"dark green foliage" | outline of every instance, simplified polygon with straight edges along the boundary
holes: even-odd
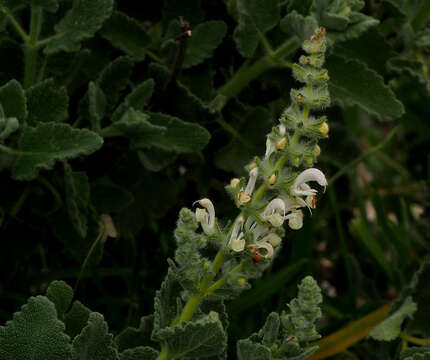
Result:
[[[26,118],[27,114],[27,109],[26,98],[25,93],[20,83],[15,80],[11,80],[6,84],[0,87],[0,104],[2,105],[3,111],[4,116],[10,117],[14,117],[22,121]]]

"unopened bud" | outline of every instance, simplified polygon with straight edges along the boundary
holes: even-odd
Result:
[[[329,127],[327,123],[328,122],[324,122],[324,124],[323,122],[319,128],[320,133],[324,136],[327,136],[329,131]]]
[[[300,104],[303,102],[303,95],[300,93],[299,93],[296,98],[297,103]]]
[[[207,269],[206,270],[210,268],[210,266],[209,262],[205,262],[203,266],[205,268],[203,269]]]
[[[295,157],[292,161],[292,165],[297,167],[300,163],[300,159],[299,157]]]
[[[306,165],[311,166],[313,165],[313,157],[311,156],[307,156],[305,159],[305,161]]]
[[[314,156],[318,157],[321,153],[321,147],[320,149],[319,145],[315,145],[314,150]]]
[[[238,280],[237,278],[237,282],[240,286],[244,286],[246,282],[246,279],[244,278],[239,278]]]
[[[249,167],[250,170],[256,168],[257,166],[258,165],[254,162],[250,164]]]
[[[287,141],[285,137],[283,137],[277,144],[277,149],[280,150],[284,150],[286,146],[286,143]]]
[[[240,180],[237,178],[233,178],[230,183],[230,185],[233,189],[234,188],[240,183]]]
[[[324,80],[328,80],[329,76],[328,78],[328,73],[329,72],[325,71],[322,76],[323,81]]]
[[[269,178],[268,183],[270,184],[268,185],[273,185],[275,183],[276,179],[276,175],[274,174],[272,174]]]

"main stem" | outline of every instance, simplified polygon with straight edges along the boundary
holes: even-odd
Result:
[[[36,73],[37,59],[38,49],[37,44],[38,36],[39,38],[42,22],[42,11],[41,7],[37,6],[31,6],[31,15],[30,32],[28,42],[26,43],[25,58],[24,86],[25,89],[29,88],[34,82]]]

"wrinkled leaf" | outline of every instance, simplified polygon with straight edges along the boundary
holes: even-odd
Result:
[[[329,72],[330,79],[329,84],[330,95],[334,101],[342,106],[358,105],[372,115],[376,116],[381,120],[391,120],[400,117],[404,112],[403,104],[398,100],[393,92],[388,86],[384,84],[383,78],[374,71],[370,69],[362,62],[355,60],[346,60],[337,56],[330,56],[327,60],[326,66]]]
[[[74,129],[69,125],[58,123],[41,123],[36,128],[28,127],[25,128],[19,140],[19,154],[12,170],[12,175],[15,180],[31,180],[37,177],[40,170],[48,170],[52,169],[56,161],[69,159],[84,155],[88,155],[99,149],[102,145],[103,141],[97,134],[85,129]]]
[[[19,129],[19,123],[17,119],[15,118],[0,118],[0,140],[1,142],[8,138],[14,132]]]
[[[63,281],[53,281],[49,286],[46,292],[46,295],[49,300],[54,303],[59,319],[63,319],[65,313],[68,309],[71,304],[73,296],[73,289],[67,284]]]
[[[0,87],[0,103],[2,106],[5,117],[14,117],[22,121],[27,117],[27,105],[26,98],[24,90],[19,82],[15,80],[12,80]]]
[[[43,296],[38,296],[29,298],[28,303],[21,308],[21,311],[14,314],[13,320],[7,322],[5,327],[0,327],[0,358],[3,360],[27,360],[30,358],[36,360],[62,360],[70,358],[71,347],[69,343],[69,338],[64,332],[64,324],[57,319],[57,313],[53,303]]]

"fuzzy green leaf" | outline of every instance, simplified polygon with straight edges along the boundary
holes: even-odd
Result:
[[[398,100],[393,92],[384,82],[382,77],[374,71],[368,68],[364,63],[354,60],[347,60],[337,56],[330,56],[327,60],[326,66],[329,72],[330,79],[329,84],[330,94],[333,100],[342,106],[354,105],[358,105],[368,112],[369,114],[377,116],[381,120],[391,120],[400,117],[404,112],[403,104]]]
[[[405,56],[401,55],[399,56],[393,57],[387,62],[387,66],[388,70],[398,74],[406,74],[410,76],[421,84],[426,90],[429,95],[430,93],[430,82],[427,75],[423,69],[423,63],[418,60],[418,59],[411,56]]]
[[[147,103],[150,99],[153,93],[154,89],[154,79],[149,79],[136,86],[133,90],[118,107],[115,111],[112,116],[112,122],[119,121],[126,111],[131,107],[137,110],[143,110],[143,108]]]
[[[295,11],[292,11],[285,16],[281,21],[280,24],[282,30],[287,33],[292,34],[299,36],[302,42],[308,39],[313,35],[315,30],[318,26],[317,20],[312,16],[304,16],[300,14]]]
[[[119,358],[112,335],[108,333],[108,326],[101,314],[94,312],[89,315],[88,324],[82,331],[73,341],[73,345],[72,360],[79,360],[83,359],[90,360],[118,360]]]
[[[115,337],[115,341],[118,347],[118,350],[121,351],[138,347],[147,346],[151,346],[154,344],[151,339],[151,334],[153,330],[154,315],[142,317],[140,323],[139,328],[129,327],[125,329]]]
[[[73,296],[73,289],[67,284],[63,281],[53,281],[49,286],[46,292],[46,295],[49,300],[54,303],[57,313],[59,319],[63,319],[65,313],[68,309],[71,304]]]
[[[120,354],[120,360],[156,360],[158,356],[158,352],[154,349],[150,347],[137,347],[135,348],[126,350]]]
[[[157,172],[163,169],[171,164],[176,160],[177,156],[175,152],[163,150],[164,149],[150,148],[152,149],[138,151],[138,157],[141,164],[148,170],[153,172]]]
[[[26,98],[24,90],[19,82],[15,80],[11,80],[0,88],[0,104],[2,105],[4,114],[7,117],[14,117],[20,120],[24,120],[27,116],[27,107]]]
[[[280,319],[278,314],[274,312],[272,312],[267,318],[265,324],[261,330],[260,331],[260,335],[263,339],[263,344],[270,347],[277,339],[279,334],[280,326]]]
[[[134,148],[143,149],[153,146],[168,151],[174,151],[180,153],[188,153],[202,150],[207,144],[209,142],[210,136],[209,132],[204,128],[197,124],[182,121],[178,118],[169,115],[158,113],[147,113],[151,116],[149,120],[152,125],[160,127],[164,127],[168,130],[163,134],[153,134],[150,136],[140,137],[133,142]]]
[[[96,132],[101,132],[101,121],[105,114],[107,105],[106,98],[102,90],[94,82],[90,82],[88,89],[88,114],[92,130]]]
[[[222,325],[216,312],[210,312],[207,316],[195,321],[183,323],[172,328],[165,328],[157,332],[157,337],[168,345],[169,355],[175,358],[185,358],[192,359],[204,357],[205,358],[223,353],[227,344],[227,337]]]
[[[91,310],[85,306],[79,301],[74,301],[71,308],[69,312],[66,313],[64,320],[66,327],[66,332],[72,339],[79,334],[82,330],[87,324],[88,320]]]
[[[105,22],[101,31],[100,34],[114,46],[120,49],[134,60],[136,61],[140,61],[144,60],[146,53],[145,48],[151,43],[151,39],[143,25],[136,20],[119,11],[115,11],[109,19]]]
[[[402,351],[400,355],[400,360],[430,360],[430,348],[428,347],[411,347]]]
[[[417,309],[417,305],[413,301],[411,297],[407,297],[401,307],[389,316],[381,323],[372,330],[369,334],[369,336],[376,340],[381,341],[391,341],[397,338],[400,334],[401,330],[401,326],[403,322],[407,317],[412,318]]]
[[[27,304],[22,307],[20,312],[15,313],[12,320],[7,322],[5,327],[0,327],[0,358],[3,360],[60,360],[69,359],[71,351],[71,347],[69,343],[69,338],[64,332],[64,324],[57,319],[57,313],[53,303],[43,296],[30,297]]]
[[[258,343],[255,343],[248,339],[239,340],[237,344],[237,354],[238,360],[272,360],[271,350],[265,346]]]
[[[245,57],[251,57],[254,53],[260,41],[260,36],[259,32],[264,34],[278,24],[280,15],[279,0],[268,0],[264,1],[258,0],[236,0],[237,19],[239,23],[234,32],[234,38],[239,52]]]
[[[212,56],[213,52],[221,43],[227,32],[227,25],[222,21],[209,21],[198,25],[192,32],[192,35],[187,44],[186,52],[183,63],[183,68],[189,68],[203,62]]]
[[[28,117],[27,119],[28,123],[33,124],[39,122],[57,122],[65,120],[68,116],[68,110],[69,98],[65,87],[61,87],[59,88],[55,87],[54,82],[51,78],[35,85],[27,90],[26,91],[28,113]]]
[[[67,210],[72,224],[75,229],[82,238],[86,237],[88,229],[88,208],[90,195],[90,191],[88,177],[85,172],[73,172],[71,166],[65,162],[64,165],[64,182],[65,186]]]
[[[105,95],[107,100],[108,108],[113,108],[118,101],[121,92],[127,85],[133,69],[133,62],[129,58],[125,57],[119,57],[110,63],[101,73],[97,81],[97,83]]]
[[[101,27],[104,21],[110,17],[113,9],[113,0],[94,0],[90,1],[84,0],[74,0],[72,9],[68,11],[64,18],[55,26],[56,35],[48,44],[44,50],[46,54],[52,54],[60,51],[73,52],[78,51],[83,40],[91,38]]]
[[[15,118],[0,118],[0,142],[2,142],[7,138],[14,132],[19,129],[19,121]]]
[[[108,133],[109,128],[115,129],[125,136],[136,139],[136,138],[140,141],[146,141],[146,139],[150,139],[154,136],[161,136],[165,135],[166,131],[166,127],[153,125],[149,120],[150,116],[146,114],[136,110],[132,108],[129,108],[122,117],[120,121],[116,121],[108,128],[103,130],[104,133]]]
[[[179,296],[182,289],[175,277],[172,270],[169,268],[168,272],[161,286],[160,290],[157,291],[154,300],[154,330],[152,336],[154,339],[161,340],[158,336],[159,330],[168,327],[177,318],[179,309],[178,308]]]
[[[37,177],[39,171],[43,169],[48,170],[52,169],[56,161],[69,159],[84,155],[88,155],[99,149],[102,145],[103,141],[97,134],[85,129],[74,129],[69,125],[58,123],[40,123],[36,128],[26,127],[23,132],[19,140],[19,154],[12,170],[12,177],[17,180],[31,180]]]

